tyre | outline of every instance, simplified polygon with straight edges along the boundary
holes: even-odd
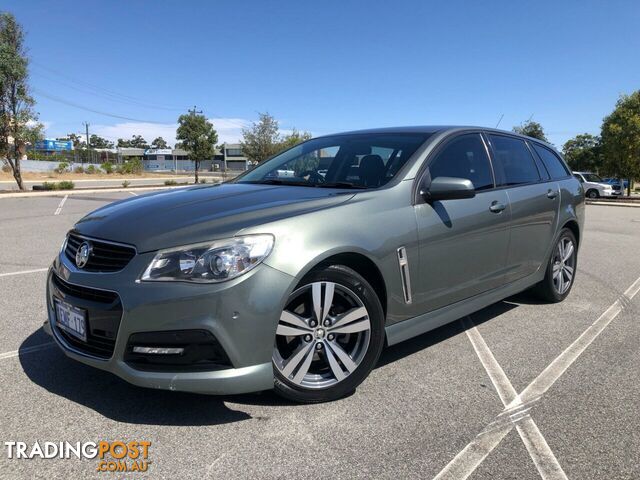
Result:
[[[568,295],[573,285],[574,280],[577,267],[577,241],[572,231],[567,228],[562,229],[554,247],[547,265],[544,279],[533,288],[538,297],[547,302],[555,303],[563,301]]]
[[[303,403],[314,403],[334,400],[349,394],[366,378],[377,362],[384,344],[384,314],[379,298],[366,280],[354,270],[342,265],[320,266],[305,276],[288,300],[277,327],[273,356],[274,386],[276,393],[292,401]]]
[[[599,198],[599,192],[595,189],[591,189],[587,191],[586,195],[587,197],[592,199]]]

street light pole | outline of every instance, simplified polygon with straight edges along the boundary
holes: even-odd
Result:
[[[89,123],[85,121],[86,122],[83,122],[86,128],[86,135],[87,153],[87,158],[90,162],[90,146],[89,127]]]

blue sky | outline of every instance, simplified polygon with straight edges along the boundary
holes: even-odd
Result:
[[[640,1],[498,1],[494,2],[366,1],[277,2],[267,1],[56,1],[4,0],[0,9],[14,13],[27,31],[27,44],[32,61],[31,82],[48,138],[84,130],[82,121],[89,121],[91,131],[114,139],[140,132],[149,141],[159,134],[173,141],[176,117],[194,104],[213,120],[222,140],[238,140],[241,127],[257,117],[257,112],[268,111],[279,120],[283,129],[295,127],[317,134],[379,126],[430,124],[469,124],[494,127],[504,113],[500,128],[509,129],[530,117],[542,123],[551,141],[559,146],[570,137],[583,132],[598,133],[602,118],[611,111],[619,95],[640,88]]]

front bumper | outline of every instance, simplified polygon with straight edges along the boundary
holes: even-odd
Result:
[[[136,255],[123,271],[112,273],[90,273],[79,270],[62,254],[55,259],[47,278],[47,298],[48,320],[44,329],[51,335],[67,356],[83,363],[115,374],[133,384],[144,387],[213,394],[235,394],[270,389],[274,386],[271,359],[277,323],[287,298],[295,285],[295,278],[265,264],[233,280],[217,284],[194,284],[175,282],[139,282],[139,275],[153,258],[153,253]],[[56,290],[52,283],[55,275],[68,284],[118,293],[122,311],[112,355],[108,358],[102,358],[70,343],[58,328],[52,326],[55,316],[52,292]],[[130,335],[138,333],[176,330],[207,330],[213,334],[228,357],[231,367],[209,371],[151,371],[134,368],[124,360]],[[66,302],[73,304],[73,299],[64,298]]]
[[[622,191],[614,190],[606,190],[601,193],[602,196],[610,198],[616,198],[622,196]]]

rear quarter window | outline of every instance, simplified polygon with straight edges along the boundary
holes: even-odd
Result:
[[[552,150],[537,144],[532,144],[535,151],[539,156],[552,178],[555,179],[564,178],[570,175],[570,173],[566,168],[560,159]]]
[[[500,185],[509,186],[537,182],[541,179],[533,157],[529,149],[524,141],[517,138],[500,135],[489,135],[489,137],[494,155],[496,176]]]

